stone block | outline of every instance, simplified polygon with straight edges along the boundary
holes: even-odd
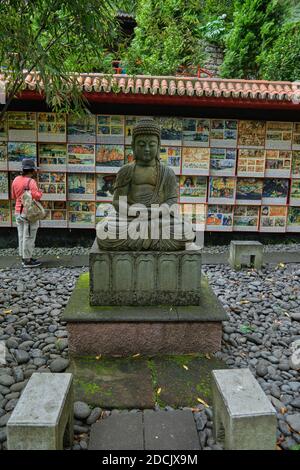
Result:
[[[199,440],[192,411],[188,410],[160,411],[144,410],[144,416],[145,450],[200,450]]]
[[[73,356],[90,355],[117,355],[126,356],[137,353],[153,355],[164,354],[179,354],[203,352],[214,352],[220,349],[222,333],[222,321],[229,319],[227,314],[207,282],[206,278],[202,276],[200,288],[200,302],[198,306],[178,306],[174,305],[164,306],[90,306],[89,301],[88,276],[82,275],[79,279],[75,288],[63,313],[62,320],[67,322],[67,327],[69,338],[69,351]]]
[[[263,246],[260,242],[256,241],[231,241],[230,246],[229,262],[233,269],[240,270],[243,264],[248,267],[253,267],[256,269],[261,269],[263,261]]]
[[[130,306],[137,305],[198,305],[200,301],[201,257],[201,252],[187,250],[172,252],[144,251],[136,252],[100,251],[96,239],[89,254],[90,276],[90,301],[91,305],[109,306],[114,305]]]
[[[27,384],[7,424],[7,442],[9,450],[63,450],[65,437],[65,444],[71,446],[73,442],[73,395],[72,374],[68,373],[51,374],[49,373],[34,373]]]
[[[116,450],[144,450],[143,427],[143,413],[141,412],[134,414],[126,412],[128,413],[120,413],[116,415],[112,415],[92,425],[89,444],[89,450],[99,450],[103,451]]]
[[[275,450],[276,444],[276,427],[277,423],[276,412],[272,405],[249,369],[233,369],[229,370],[214,370],[212,373],[213,378],[212,385],[213,409],[214,417],[214,438],[219,441],[224,440],[224,448],[227,450]]]

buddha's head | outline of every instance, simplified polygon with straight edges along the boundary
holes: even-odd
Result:
[[[150,118],[144,118],[137,122],[133,129],[132,136],[132,145],[134,157],[135,160],[144,165],[150,165],[155,159],[158,160],[160,159],[160,128],[158,124],[154,119]]]

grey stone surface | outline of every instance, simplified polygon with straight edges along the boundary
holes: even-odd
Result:
[[[112,413],[112,415],[92,425],[90,437],[89,450],[187,450],[200,450],[200,445],[193,414],[190,410],[174,410],[164,411],[144,410],[144,412],[130,413],[126,412],[118,413]]]
[[[212,372],[213,378],[212,388],[213,392],[214,428],[214,435],[216,440],[219,440],[221,433],[225,432],[225,449],[236,450],[274,450],[276,445],[276,412],[265,394],[252,374],[249,369],[233,369],[229,370],[216,370]]]
[[[94,407],[86,421],[87,424],[90,425],[94,424],[100,417],[102,412],[102,409],[98,407]]]
[[[114,450],[144,450],[143,431],[143,418],[142,413],[133,414],[131,413],[121,413],[123,414],[112,415],[92,425],[91,430],[89,444],[89,450],[101,450],[105,451]]]
[[[10,387],[15,381],[13,377],[7,374],[2,374],[4,375],[0,375],[0,385],[2,385],[6,387]]]
[[[67,437],[70,445],[73,439],[72,435],[73,431],[73,399],[72,374],[62,374],[34,373],[31,377],[10,418],[7,424],[7,433],[8,449],[13,450],[63,450],[63,440],[67,428]]]
[[[75,418],[80,419],[78,420],[83,420],[87,418],[88,418],[91,413],[91,410],[89,406],[85,403],[80,401],[76,401],[75,403],[74,401],[74,414]]]
[[[206,276],[202,276],[200,286],[200,300],[199,305],[181,306],[173,304],[166,306],[90,306],[88,299],[88,287],[81,287],[81,278],[78,282],[62,315],[62,320],[68,322],[138,322],[178,322],[176,321],[189,322],[219,322],[228,320],[228,316],[207,280]]]
[[[300,413],[296,413],[296,414],[286,416],[286,420],[288,424],[292,429],[298,433],[300,433]]]
[[[58,358],[56,359],[50,363],[49,367],[52,373],[53,372],[60,372],[65,371],[69,364],[69,360],[67,359],[62,358]]]
[[[146,450],[200,450],[200,446],[197,432],[192,412],[187,410],[177,410],[169,412],[165,411],[144,410],[144,417],[145,447]]]
[[[201,252],[184,250],[172,252],[149,251],[133,252],[127,251],[121,252],[100,250],[95,239],[90,255],[90,301],[91,305],[188,305],[198,305],[200,300],[201,258]]]
[[[28,362],[30,358],[29,354],[24,350],[17,350],[15,353],[16,361],[17,359],[18,364],[23,364]]]
[[[259,270],[262,266],[263,258],[263,246],[260,242],[256,241],[234,241],[232,240],[230,244],[229,262],[233,269],[240,270],[244,264],[250,268],[252,263],[254,268]]]

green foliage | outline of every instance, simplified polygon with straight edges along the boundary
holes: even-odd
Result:
[[[226,44],[225,57],[221,72],[224,77],[245,78],[257,78],[259,75],[259,66],[257,58],[262,50],[270,47],[277,38],[284,16],[284,4],[279,0],[238,0],[235,4],[234,20],[232,29],[226,39]]]
[[[107,69],[109,57],[105,58],[105,50],[112,42],[117,34],[116,22],[114,16],[116,11],[110,0],[102,2],[98,0],[42,0],[2,0],[0,14],[0,62],[3,73],[11,78],[7,86],[8,98],[6,108],[16,94],[23,87],[23,70],[38,72],[44,84],[44,91],[47,102],[57,111],[67,111],[83,105],[80,91],[75,80],[71,78],[68,72],[81,71],[89,72]]]
[[[258,59],[260,64],[261,78],[268,80],[284,80],[293,81],[300,80],[300,21],[297,23],[291,23],[284,26],[279,36],[270,49],[262,51]]]
[[[198,31],[201,24],[201,8],[197,0],[185,1],[187,0],[140,0],[138,4],[136,17],[137,25],[135,29],[135,36],[125,55],[125,61],[128,73],[157,74],[174,74],[180,65],[198,64],[202,59],[203,55],[199,42],[199,35]]]
[[[224,36],[228,30],[228,23],[226,23],[226,14],[224,14],[219,17],[213,20],[208,22],[203,26],[199,28],[199,32],[203,35],[202,36],[205,40],[210,43],[214,43],[218,45],[223,45]]]
[[[213,20],[225,14],[228,21],[231,21],[233,17],[234,7],[234,0],[200,0],[200,4],[202,13],[203,14],[204,22],[208,22]]]
[[[222,77],[233,78],[250,78],[274,80],[300,80],[300,54],[299,50],[300,36],[300,5],[298,0],[236,0],[235,5],[233,27],[225,39],[226,46],[224,62],[221,71]]]
[[[213,43],[221,47],[224,47],[224,40],[230,29],[233,21],[234,4],[234,0],[201,0],[201,7],[203,19],[203,25],[200,27],[199,32],[203,38],[209,43]]]

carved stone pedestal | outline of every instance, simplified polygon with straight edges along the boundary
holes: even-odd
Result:
[[[193,251],[160,252],[156,251],[124,252],[99,250],[96,239],[91,250],[89,262],[90,268],[90,305],[107,306],[132,306],[175,305],[180,306],[199,305],[201,297],[200,283],[201,279],[201,252]]]
[[[193,251],[166,252],[109,252],[100,250],[95,242],[90,255],[90,273],[83,274],[79,279],[63,314],[63,321],[66,321],[69,335],[69,352],[76,356],[87,355],[128,356],[137,352],[143,355],[174,354],[182,354],[206,352],[215,352],[221,348],[222,321],[227,320],[227,315],[205,278],[201,273],[201,253]]]

